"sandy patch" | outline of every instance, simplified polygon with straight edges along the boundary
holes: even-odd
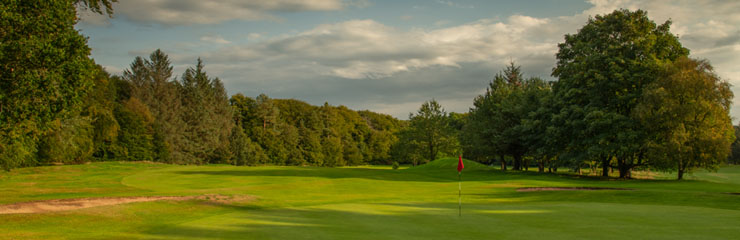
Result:
[[[140,202],[162,201],[165,200],[174,201],[197,200],[204,200],[210,203],[221,204],[226,204],[236,202],[244,202],[254,200],[254,196],[236,196],[214,195],[202,195],[198,196],[152,196],[130,197],[112,197],[90,198],[66,199],[60,199],[17,203],[5,205],[0,205],[0,214],[38,213],[74,210],[78,209],[122,204]]]
[[[517,191],[520,192],[544,191],[581,191],[602,190],[633,190],[635,189],[620,188],[616,188],[596,187],[528,187],[524,188],[518,188]]]

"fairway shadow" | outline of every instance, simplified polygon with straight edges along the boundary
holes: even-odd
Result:
[[[256,211],[243,211],[242,214],[225,215],[222,224],[211,228],[201,224],[190,226],[183,225],[153,229],[145,232],[155,238],[165,238],[178,239],[187,238],[210,239],[372,239],[387,239],[391,235],[398,239],[451,239],[478,233],[491,232],[491,226],[502,224],[507,220],[499,217],[505,214],[509,216],[517,214],[530,216],[549,213],[549,210],[502,207],[481,204],[465,205],[462,212],[463,216],[458,217],[458,203],[439,203],[409,204],[382,203],[378,204],[347,204],[323,205],[299,209],[293,208],[267,209]],[[506,232],[514,230],[501,229],[500,231]]]
[[[244,170],[238,170],[176,171],[172,173],[187,175],[237,176],[250,177],[307,177],[318,178],[341,179],[362,179],[390,181],[440,182],[458,182],[457,171],[412,171],[359,168],[332,168],[310,167],[301,168],[297,167],[285,167],[285,169],[262,169],[258,168],[244,167]],[[493,180],[491,174],[484,174],[491,171],[471,171],[463,177],[462,181],[478,181]]]
[[[299,167],[286,167],[273,167],[269,169],[258,167],[238,167],[243,169],[235,170],[231,168],[227,170],[188,170],[174,171],[173,173],[185,175],[239,176],[248,177],[303,177],[337,179],[363,179],[389,181],[439,182],[458,182],[458,171],[442,169],[410,169],[402,170],[359,168]],[[666,180],[625,180],[587,176],[581,176],[569,174],[527,172],[511,171],[502,171],[491,168],[465,171],[462,172],[461,181],[486,181],[509,180],[539,180],[560,182],[574,180],[601,183],[615,181],[664,182]]]

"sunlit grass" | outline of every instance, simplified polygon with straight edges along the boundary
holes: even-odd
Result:
[[[264,166],[260,167],[210,166],[185,166],[139,163],[97,163],[85,165],[28,168],[0,174],[0,204],[46,199],[115,196],[178,196],[211,194],[255,196],[257,200],[222,204],[194,200],[181,202],[167,201],[126,204],[49,213],[0,215],[0,239],[68,239],[72,238],[143,239],[448,239],[456,238],[491,239],[732,239],[740,230],[740,196],[727,194],[740,191],[740,166],[724,167],[717,172],[698,172],[688,181],[662,180],[621,180],[563,174],[541,174],[534,172],[502,172],[496,169],[467,163],[462,176],[462,217],[458,217],[458,178],[454,165],[458,159],[446,159],[426,166],[395,170],[387,166],[369,166],[336,168]],[[628,188],[632,190],[516,192],[520,187],[599,187]]]

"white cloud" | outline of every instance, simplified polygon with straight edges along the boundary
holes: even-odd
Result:
[[[413,71],[433,66],[459,67],[460,63],[469,62],[488,62],[503,63],[511,58],[515,60],[533,57],[552,57],[556,49],[555,43],[544,44],[528,38],[532,31],[539,31],[541,25],[547,24],[550,20],[519,16],[513,16],[505,23],[483,20],[460,26],[431,30],[419,30],[403,31],[384,25],[372,20],[356,20],[333,24],[320,25],[312,29],[295,35],[273,39],[254,44],[250,44],[223,49],[205,56],[208,60],[218,63],[235,62],[277,62],[284,61],[311,65],[315,74],[325,75],[353,79],[369,78],[374,79],[388,77],[399,72]]]
[[[457,26],[432,29],[414,29],[405,31],[370,20],[355,20],[331,24],[324,24],[300,33],[268,39],[259,42],[225,48],[205,55],[206,62],[217,68],[243,72],[248,71],[251,78],[272,80],[249,80],[254,85],[273,90],[280,95],[301,98],[301,94],[315,84],[316,79],[328,78],[347,79],[333,84],[345,87],[325,94],[338,98],[337,102],[358,108],[367,108],[405,118],[422,102],[435,97],[447,103],[446,108],[455,111],[466,111],[479,92],[471,89],[484,89],[490,76],[511,60],[521,64],[527,75],[548,78],[554,63],[558,44],[566,33],[574,33],[585,24],[589,16],[609,13],[619,8],[646,9],[652,19],[659,24],[671,17],[676,34],[680,32],[682,42],[692,50],[692,56],[707,58],[715,64],[718,73],[739,85],[740,77],[733,69],[740,61],[738,57],[739,22],[733,11],[725,9],[715,11],[723,14],[712,14],[712,8],[738,8],[731,4],[712,4],[708,2],[636,1],[592,1],[593,7],[578,15],[547,18],[539,18],[522,15],[509,16],[506,20],[484,19]],[[455,71],[458,77],[468,71],[475,71],[479,79],[467,79],[464,86],[455,86],[456,74],[446,74]],[[376,88],[383,97],[370,101],[371,96],[353,102],[364,90]],[[286,82],[278,79],[306,79],[289,82],[296,88],[285,88]],[[425,85],[444,87],[446,92],[420,87]],[[702,9],[699,16],[688,16],[694,9]],[[344,97],[335,91],[353,92]],[[361,83],[365,86],[352,89]],[[268,86],[271,81],[277,86]],[[489,71],[480,70],[487,67]]]
[[[351,6],[363,7],[367,5],[366,1],[319,0],[272,0],[268,1],[258,0],[211,0],[207,1],[197,0],[129,0],[121,1],[114,6],[116,16],[122,16],[133,21],[143,23],[154,23],[168,25],[213,24],[233,20],[254,20],[277,19],[272,13],[277,12],[323,11],[330,11],[339,10]]]
[[[694,1],[592,0],[593,7],[573,16],[539,18],[517,14],[504,19],[483,19],[456,26],[442,27],[445,22],[434,28],[403,30],[372,20],[354,20],[330,24],[323,24],[304,31],[277,37],[269,37],[254,33],[246,33],[250,41],[246,44],[230,44],[214,51],[200,53],[206,62],[208,73],[222,78],[232,93],[244,91],[256,94],[263,92],[279,97],[294,97],[318,104],[328,101],[333,104],[344,104],[353,108],[374,110],[405,118],[423,102],[435,97],[450,111],[466,111],[472,104],[472,99],[483,90],[493,74],[511,59],[521,64],[526,76],[548,77],[555,62],[555,54],[564,34],[574,33],[585,24],[589,16],[608,13],[620,8],[647,10],[650,18],[659,24],[669,19],[673,21],[672,32],[679,35],[682,43],[692,51],[692,56],[709,59],[720,76],[731,81],[736,86],[740,86],[740,71],[735,70],[740,63],[740,1],[720,1],[700,0]],[[347,6],[348,2],[330,1],[302,1],[297,5],[282,5],[293,1],[242,4],[237,1],[226,1],[217,6],[212,6],[206,1],[195,3],[183,0],[185,6],[198,5],[206,10],[187,17],[189,10],[170,6],[156,11],[175,11],[185,15],[175,14],[161,21],[151,16],[139,18],[143,20],[172,24],[221,22],[231,19],[258,19],[270,18],[270,11],[337,10]],[[225,39],[213,35],[200,40],[227,43]],[[149,8],[158,9],[153,2],[147,2]],[[197,56],[180,57],[191,61]],[[733,115],[739,117],[740,113],[733,109]]]
[[[200,41],[209,43],[222,44],[227,44],[232,43],[219,35],[205,35],[200,38]]]

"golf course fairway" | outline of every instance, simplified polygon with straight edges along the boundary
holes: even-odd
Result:
[[[387,166],[372,166],[333,168],[309,167],[242,167],[224,165],[188,166],[127,162],[109,162],[78,165],[26,168],[0,173],[0,209],[16,208],[66,199],[108,202],[107,205],[78,205],[62,202],[67,208],[30,208],[34,213],[0,213],[0,239],[621,239],[737,239],[740,234],[740,195],[734,194],[740,192],[740,166],[723,167],[717,172],[699,172],[689,176],[690,180],[623,180],[528,172],[505,172],[468,161],[462,173],[462,216],[458,216],[458,177],[455,168],[458,159],[440,159],[425,165],[394,170]],[[577,188],[564,191],[520,191],[531,187],[554,188]],[[110,202],[117,199],[128,199],[132,202]]]

